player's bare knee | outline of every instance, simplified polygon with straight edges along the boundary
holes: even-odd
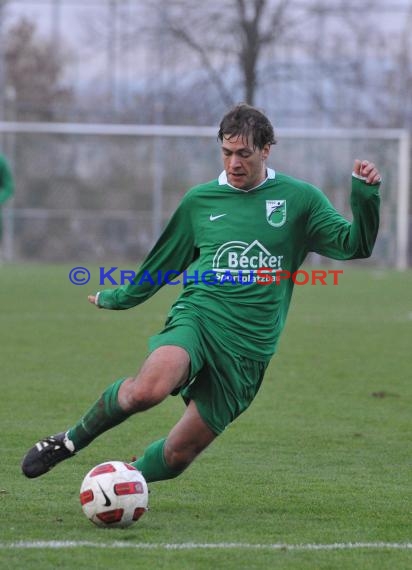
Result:
[[[160,403],[168,394],[163,390],[156,387],[152,387],[140,386],[138,385],[135,389],[132,394],[132,400],[134,407],[135,411],[142,411],[150,408]]]
[[[165,459],[168,465],[174,469],[184,469],[189,466],[204,449],[206,447],[196,442],[177,446],[167,440],[164,449]]]
[[[123,384],[119,392],[119,402],[124,409],[133,412],[138,412],[147,410],[161,402],[168,394],[160,385],[150,385],[150,383],[142,382],[137,378],[128,378]]]
[[[167,452],[165,448],[165,459],[167,464],[172,468],[176,470],[183,470],[187,468],[197,456],[198,454],[189,449],[183,450],[177,450],[169,449]]]

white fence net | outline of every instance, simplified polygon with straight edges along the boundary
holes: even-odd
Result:
[[[137,261],[145,255],[184,193],[193,185],[215,178],[222,168],[216,136],[218,128],[208,127],[67,124],[63,123],[0,123],[1,151],[8,156],[13,168],[16,185],[15,197],[3,211],[3,258],[10,261],[26,260],[52,262],[81,261],[95,262],[117,260]],[[317,185],[328,195],[335,207],[350,219],[350,176],[355,158],[366,158],[377,163],[383,176],[381,228],[373,256],[367,263],[401,269],[408,267],[408,250],[409,170],[410,144],[408,132],[401,130],[295,130],[282,129],[277,131],[278,143],[272,150],[269,166]]]

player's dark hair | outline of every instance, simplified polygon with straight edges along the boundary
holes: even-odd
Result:
[[[276,144],[276,141],[273,127],[268,118],[258,109],[245,103],[240,103],[231,109],[222,119],[219,127],[218,138],[222,143],[223,138],[241,137],[247,139],[251,134],[254,148],[262,149],[267,144],[272,145]]]

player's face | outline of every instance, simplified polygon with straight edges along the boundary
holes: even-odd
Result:
[[[265,162],[269,154],[270,149],[270,145],[265,145],[263,149],[253,147],[252,136],[247,139],[237,136],[232,137],[229,135],[223,137],[222,148],[222,153],[224,166],[229,184],[237,188],[244,190],[249,190],[260,184],[266,177],[266,166]]]

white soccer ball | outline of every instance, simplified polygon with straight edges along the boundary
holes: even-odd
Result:
[[[130,464],[119,461],[109,461],[96,466],[87,473],[80,488],[80,500],[83,511],[88,519],[99,527],[110,528],[125,528],[136,522],[148,509],[148,491],[147,484],[142,474]]]

